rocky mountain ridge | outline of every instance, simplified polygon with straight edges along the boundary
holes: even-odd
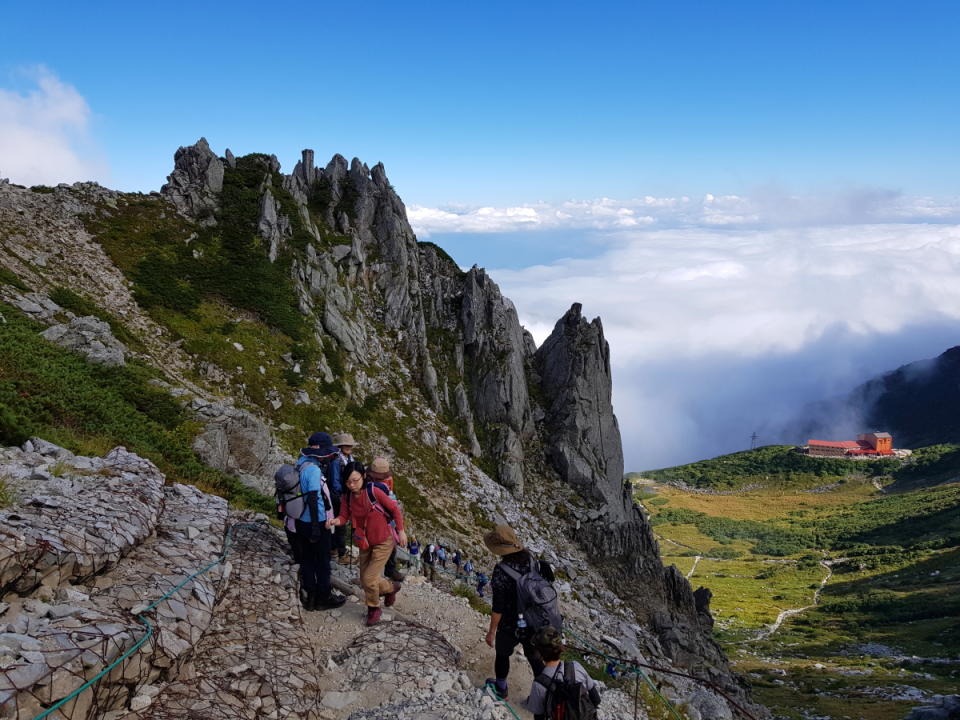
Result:
[[[269,489],[269,469],[313,428],[351,429],[367,451],[389,454],[410,483],[400,489],[418,526],[476,550],[481,528],[499,518],[515,524],[530,546],[552,558],[575,587],[578,576],[591,577],[582,600],[616,609],[640,622],[617,642],[699,673],[741,693],[710,633],[709,593],[694,593],[676,569],[662,567],[650,528],[624,483],[619,431],[610,401],[609,351],[598,319],[589,324],[575,304],[539,349],[519,323],[516,310],[482,269],[463,271],[438,247],[417,241],[385,170],[335,156],[325,168],[314,167],[313,151],[304,151],[292,174],[283,176],[274,156],[218,157],[203,140],[176,153],[174,170],[160,194],[133,197],[88,184],[33,190],[0,183],[0,262],[16,281],[0,284],[2,301],[50,327],[57,338],[70,337],[75,350],[104,340],[65,332],[79,320],[89,335],[94,324],[52,300],[63,282],[89,301],[95,300],[108,324],[131,330],[125,356],[163,373],[154,383],[174,395],[200,428],[191,445],[206,464],[261,490]],[[249,267],[255,288],[220,282],[238,267]],[[623,597],[602,588],[601,576]]]

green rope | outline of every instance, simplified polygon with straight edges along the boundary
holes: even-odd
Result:
[[[147,631],[134,645],[96,675],[46,710],[32,719],[42,720],[92,686],[103,677],[133,654],[154,634],[154,628],[151,622],[143,614],[156,608],[159,604],[168,599],[192,580],[208,571],[225,560],[229,553],[232,542],[234,529],[261,527],[264,523],[244,523],[233,525],[229,528],[224,541],[224,550],[221,556],[200,570],[196,571],[137,614],[136,619],[143,624]]]
[[[516,720],[521,720],[519,716],[509,703],[498,695],[495,685],[492,683],[486,683],[485,687],[493,698],[496,704],[500,704],[506,707]]]

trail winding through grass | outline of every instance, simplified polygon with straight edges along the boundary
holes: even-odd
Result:
[[[691,578],[694,573],[698,563],[702,559],[702,555],[695,555],[692,566],[686,576],[687,579]]]
[[[827,570],[826,576],[821,580],[820,585],[814,592],[812,603],[804,607],[784,610],[779,613],[774,623],[769,626],[766,630],[761,630],[758,634],[755,639],[767,639],[779,629],[785,619],[801,613],[809,609],[818,605],[820,595],[826,584],[832,576],[832,569],[829,563],[821,560],[819,564]]]

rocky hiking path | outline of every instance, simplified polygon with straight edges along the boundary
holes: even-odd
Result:
[[[470,608],[466,599],[450,594],[445,580],[437,587],[411,576],[382,624],[367,629],[358,592],[338,611],[303,613],[297,595],[297,576],[284,535],[262,516],[228,511],[225,500],[179,484],[167,485],[155,465],[118,447],[103,458],[82,458],[36,438],[23,447],[0,449],[0,473],[14,496],[14,504],[0,512],[0,720],[69,719],[140,720],[190,717],[200,720],[303,718],[307,720],[429,719],[500,720],[514,716],[482,689],[495,655],[483,642],[488,618]],[[514,656],[510,678],[514,711],[525,720],[531,716],[519,707],[533,680],[523,657]],[[633,717],[631,701],[616,689],[605,692],[601,719]],[[336,566],[337,583],[349,590],[357,569]]]

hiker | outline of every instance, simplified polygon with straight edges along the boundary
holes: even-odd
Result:
[[[486,574],[482,571],[477,574],[476,579],[477,581],[476,588],[478,595],[478,597],[482,599],[485,598],[485,589],[488,583],[488,578]]]
[[[380,597],[385,596],[384,604],[387,608],[393,605],[402,586],[399,582],[386,580],[382,575],[387,560],[397,544],[406,545],[407,541],[402,514],[398,504],[378,486],[366,480],[363,465],[357,462],[351,462],[343,469],[346,474],[346,492],[339,516],[329,521],[331,526],[341,526],[349,521],[353,524],[354,540],[360,550],[359,557],[360,578],[364,591],[367,614],[366,622],[368,626],[376,624],[382,616]],[[396,524],[396,531],[388,522],[392,519]]]
[[[455,577],[459,579],[461,576],[461,569],[463,560],[462,555],[459,549],[456,549],[452,559],[456,569]]]
[[[429,576],[427,577],[431,583],[435,581],[435,564],[436,560],[435,551],[435,546],[431,543],[423,548],[422,556],[422,560],[426,567],[424,569],[424,574]]]
[[[580,663],[572,660],[561,662],[560,658],[565,649],[561,633],[558,629],[548,626],[537,631],[532,640],[544,663],[544,670],[535,678],[528,697],[523,706],[534,715],[535,720],[556,720],[562,718],[569,720],[594,720],[597,716],[596,710],[601,700],[597,682],[591,677]]]
[[[305,596],[304,607],[308,610],[327,610],[343,606],[345,598],[331,590],[329,556],[331,533],[324,523],[333,515],[328,482],[322,471],[323,466],[335,458],[336,450],[332,447],[329,434],[317,431],[311,435],[297,462],[300,479],[300,490],[305,502],[302,514],[293,521],[297,540],[299,546],[301,583]]]
[[[351,433],[341,432],[334,434],[332,443],[337,448],[338,458],[338,481],[342,480],[342,472],[344,467],[353,460],[352,453],[357,444]],[[330,553],[331,557],[337,557],[340,565],[350,565],[355,561],[352,555],[347,552],[346,527],[336,527],[333,536],[332,547]],[[339,515],[343,489],[341,485],[335,494],[331,493],[334,506],[333,511],[335,515]]]
[[[394,479],[391,473],[389,461],[383,457],[376,457],[367,469],[366,474],[368,481],[386,490],[390,498],[395,501],[397,500],[394,490]],[[396,563],[396,549],[395,547],[385,566],[385,575],[388,579],[402,583],[406,576],[398,571]]]
[[[411,571],[420,575],[420,545],[416,538],[412,537],[408,545],[407,549],[410,557]]]
[[[530,628],[526,626],[527,621],[523,616],[523,608],[519,608],[517,580],[537,567],[532,554],[523,547],[510,527],[505,525],[497,525],[494,529],[484,535],[484,543],[491,552],[501,557],[492,574],[492,609],[486,643],[496,651],[494,668],[496,677],[488,680],[488,684],[494,685],[496,693],[505,700],[508,696],[507,678],[510,668],[510,657],[517,645],[521,644],[535,677],[543,670],[543,663],[531,640]],[[539,561],[539,577],[550,583],[554,581],[552,569],[546,561]]]
[[[474,567],[471,561],[468,559],[464,562],[463,569],[464,577],[469,583],[470,577],[474,571]]]
[[[436,557],[440,565],[445,569],[446,569],[447,552],[443,546],[444,545],[438,544],[436,551]]]

